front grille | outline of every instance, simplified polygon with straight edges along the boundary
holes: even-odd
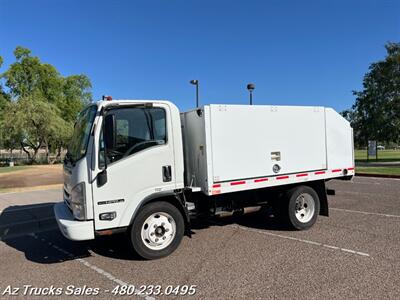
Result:
[[[64,186],[64,196],[63,194],[64,201],[67,206],[72,213],[72,211],[70,203],[71,197],[70,199],[70,195],[66,190]]]

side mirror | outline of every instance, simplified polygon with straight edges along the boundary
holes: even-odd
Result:
[[[100,187],[104,185],[106,182],[107,184],[107,171],[105,168],[104,170],[99,173],[98,172],[97,179],[97,186]]]
[[[104,125],[104,137],[105,145],[106,149],[114,149],[116,144],[115,125],[115,116],[114,114],[110,114],[105,116]]]

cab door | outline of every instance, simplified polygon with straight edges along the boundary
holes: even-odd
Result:
[[[131,220],[132,214],[143,199],[153,194],[173,190],[175,186],[174,169],[175,168],[171,114],[169,108],[165,103],[155,105],[143,105],[123,106],[106,109],[103,115],[102,124],[97,133],[97,148],[96,159],[97,163],[93,171],[92,182],[95,229],[99,230],[111,228],[128,226]]]

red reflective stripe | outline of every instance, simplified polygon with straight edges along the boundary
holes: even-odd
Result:
[[[325,174],[325,171],[317,171],[319,172],[315,172],[315,175]]]
[[[303,173],[301,174],[296,174],[296,177],[301,177],[308,176],[308,174],[307,173]]]
[[[332,170],[332,172],[341,172],[343,170],[339,169],[336,169]]]
[[[213,188],[220,188],[221,186],[221,184],[213,184]]]
[[[289,178],[289,176],[280,176],[275,178],[278,180],[285,179],[287,179]]]
[[[230,185],[239,185],[244,184],[247,182],[245,181],[238,181],[236,182],[231,182]]]
[[[260,182],[268,181],[268,178],[261,178],[259,179],[255,179],[254,182],[257,182],[255,183]]]
[[[347,169],[349,170],[354,170],[356,168],[352,167],[350,168]]]

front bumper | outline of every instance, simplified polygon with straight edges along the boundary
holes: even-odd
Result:
[[[71,240],[79,241],[86,240],[90,240],[95,238],[94,231],[94,225],[93,221],[79,221],[75,220],[71,212],[65,203],[57,203],[54,207],[55,218],[56,218],[60,230],[65,237]]]

